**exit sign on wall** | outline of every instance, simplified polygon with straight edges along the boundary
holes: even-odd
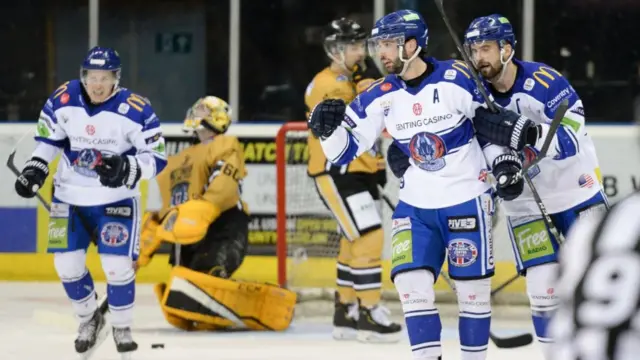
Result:
[[[186,32],[179,32],[175,33],[156,33],[156,45],[155,47],[156,53],[161,53],[186,54],[191,53],[192,49],[193,34]]]

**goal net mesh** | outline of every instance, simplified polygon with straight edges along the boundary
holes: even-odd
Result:
[[[306,123],[286,123],[280,130],[276,138],[277,154],[277,226],[278,280],[280,285],[297,292],[300,302],[315,300],[333,300],[336,286],[336,261],[339,248],[340,234],[338,225],[319,197],[314,181],[307,174],[308,149],[306,145],[308,133]],[[383,221],[385,240],[383,255],[383,299],[387,301],[398,301],[398,296],[389,278],[391,217],[393,212],[382,200],[379,207]],[[437,301],[442,302],[455,302],[455,294],[441,277],[436,285]],[[527,304],[525,293],[506,292],[493,299],[494,303]],[[395,206],[398,196],[399,182],[388,169],[387,183],[383,191]],[[501,246],[510,246],[502,220],[498,222],[494,227],[494,241]],[[390,139],[384,138],[382,147],[384,155],[391,143]],[[515,271],[510,269],[506,279],[515,275]],[[493,288],[501,284],[493,280]]]

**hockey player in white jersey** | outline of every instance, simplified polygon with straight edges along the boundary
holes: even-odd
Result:
[[[497,103],[502,107],[497,115],[483,108],[477,110],[475,125],[478,138],[496,144],[508,146],[520,152],[524,165],[533,160],[541,148],[558,105],[565,99],[569,99],[569,110],[565,115],[545,159],[528,171],[558,231],[565,234],[576,219],[594,211],[604,211],[607,207],[606,198],[600,186],[598,165],[593,142],[586,132],[583,105],[577,94],[566,79],[557,71],[545,64],[518,60],[514,57],[516,41],[512,26],[505,17],[495,14],[475,19],[466,31],[465,46],[476,66],[486,80],[486,85]],[[523,194],[512,200],[503,202],[503,208],[506,215],[518,271],[525,275],[533,322],[537,337],[546,354],[551,339],[546,333],[547,324],[558,304],[553,280],[557,265],[558,243],[548,231],[529,188],[525,187]],[[397,159],[393,164],[395,176],[402,175],[403,153],[393,146],[389,151],[389,158]],[[403,165],[408,166],[406,156]]]
[[[511,178],[501,189],[502,195],[512,199],[521,194],[524,185],[522,180],[512,181],[522,166],[517,156],[508,153],[509,148],[488,145],[483,149],[474,135],[473,118],[477,109],[485,104],[466,66],[457,61],[440,61],[425,56],[428,36],[427,27],[419,13],[408,10],[401,10],[385,16],[375,23],[369,43],[371,56],[378,56],[390,75],[375,82],[347,106],[340,100],[325,100],[315,107],[310,116],[309,128],[319,139],[328,160],[337,165],[346,164],[371,148],[385,127],[399,149],[411,157],[411,162],[401,181],[399,196],[400,201],[393,215],[392,227],[392,278],[401,299],[414,360],[435,360],[441,357],[441,322],[435,304],[434,284],[448,253],[449,275],[455,280],[460,311],[459,329],[463,360],[481,360],[487,357],[491,314],[490,299],[490,278],[494,272],[494,257],[491,236],[491,217],[493,213],[492,187],[486,181],[487,172],[492,169],[495,175],[503,174]]]
[[[48,251],[54,254],[54,265],[80,323],[75,349],[79,353],[88,355],[96,343],[97,335],[105,326],[104,316],[98,311],[93,280],[85,265],[87,249],[91,241],[95,240],[107,281],[107,292],[113,335],[118,352],[126,354],[138,348],[131,335],[135,291],[135,274],[133,265],[139,255],[139,233],[140,217],[138,181],[142,179],[151,179],[166,166],[164,142],[157,116],[146,99],[124,88],[119,87],[121,64],[118,53],[114,49],[95,47],[89,51],[81,67],[80,80],[72,80],[61,85],[48,99],[41,112],[37,127],[36,148],[15,184],[16,191],[21,197],[32,198],[42,185],[49,174],[49,165],[57,155],[62,154],[53,182],[54,188],[50,214]]]

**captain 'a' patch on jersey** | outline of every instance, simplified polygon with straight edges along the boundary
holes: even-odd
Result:
[[[167,167],[157,178],[163,204],[160,214],[161,216],[172,207],[182,204],[189,200],[198,199],[204,199],[214,204],[222,212],[236,206],[246,209],[245,205],[241,200],[242,182],[247,173],[244,161],[244,155],[240,143],[236,137],[225,135],[217,135],[211,142],[194,145],[169,158]]]
[[[401,180],[401,199],[416,207],[429,208],[445,207],[463,202],[479,195],[489,188],[480,175],[487,170],[487,161],[476,139],[472,120],[478,107],[483,106],[484,101],[464,64],[456,61],[440,61],[427,57],[428,71],[413,82],[420,81],[414,86],[409,86],[396,75],[390,75],[374,83],[369,89],[362,93],[348,106],[343,127],[349,130],[344,132],[338,128],[334,136],[323,143],[323,148],[333,163],[342,164],[370,148],[379,134],[386,128],[399,146],[410,158],[411,165]],[[417,189],[427,183],[431,185],[419,195]],[[450,186],[459,186],[458,192]],[[444,193],[441,189],[451,190]],[[405,188],[415,189],[410,191]]]
[[[558,287],[561,306],[550,328],[557,341],[553,359],[561,360],[626,360],[637,359],[640,352],[640,226],[636,216],[640,211],[640,194],[637,193],[616,204],[606,215],[596,214],[591,218],[581,219],[571,231],[560,255],[560,275]]]

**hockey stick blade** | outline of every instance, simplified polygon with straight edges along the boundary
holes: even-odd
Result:
[[[533,336],[529,333],[518,335],[511,337],[499,337],[494,334],[490,332],[489,336],[496,346],[496,347],[506,349],[510,348],[514,348],[526,346],[533,342]]]
[[[15,164],[15,156],[18,149],[13,149],[8,157],[6,165],[9,169],[16,177],[20,176],[21,172]],[[51,211],[50,205],[39,192],[36,192],[35,195],[38,200],[45,209],[49,212]],[[99,305],[99,309],[101,314],[103,315],[107,312],[108,308],[108,301],[106,295],[101,301]],[[81,216],[81,220],[84,224],[84,220]]]

